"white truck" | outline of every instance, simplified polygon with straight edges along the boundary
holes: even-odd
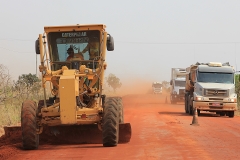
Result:
[[[153,94],[162,94],[162,86],[163,86],[161,82],[153,82],[152,85],[152,90]]]
[[[215,112],[221,116],[225,116],[226,115],[230,117],[234,117],[234,113],[237,109],[237,95],[235,92],[235,78],[234,80],[235,71],[233,67],[228,63],[212,62],[207,63],[197,63],[187,68],[186,82],[185,103],[185,112],[191,115],[196,108],[199,116],[201,111]]]
[[[170,83],[171,87],[170,92],[170,100],[171,104],[174,104],[178,102],[184,102],[185,94],[186,75],[187,74],[186,69],[182,68],[172,68],[171,71],[171,78]]]

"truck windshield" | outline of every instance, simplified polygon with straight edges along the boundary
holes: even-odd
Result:
[[[84,31],[72,32],[74,31],[68,32],[52,32],[48,33],[48,41],[51,61],[66,61],[69,57],[68,51],[70,47],[73,52],[74,52],[74,56],[71,55],[71,57],[79,57],[83,60],[91,60],[91,57],[95,56],[99,56],[99,52],[100,48],[99,49],[100,35],[100,31],[94,30],[90,31]]]
[[[198,72],[198,78],[197,76],[198,82],[217,83],[222,83],[233,84],[234,82],[234,74],[232,73],[221,73],[205,72]]]
[[[153,87],[156,88],[161,88],[162,86],[162,84],[153,84]]]
[[[185,81],[181,81],[175,80],[175,86],[184,87],[185,87],[186,82]]]

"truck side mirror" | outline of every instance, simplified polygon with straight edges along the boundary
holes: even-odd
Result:
[[[36,54],[40,54],[39,41],[39,40],[38,38],[35,42],[35,50]]]
[[[194,83],[195,81],[196,83],[196,75],[195,77],[196,73],[197,72],[190,72],[189,75],[189,80]]]
[[[107,50],[109,51],[113,51],[114,49],[114,41],[113,37],[109,34],[108,33],[107,42]]]

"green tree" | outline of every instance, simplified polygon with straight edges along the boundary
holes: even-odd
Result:
[[[107,82],[109,86],[113,88],[114,92],[116,92],[116,89],[121,87],[122,86],[122,82],[121,84],[120,79],[113,74],[109,74],[109,76],[107,78]]]
[[[34,74],[28,73],[30,74],[22,74],[22,75],[18,77],[18,79],[15,83],[14,88],[18,95],[22,100],[31,98],[32,99],[38,99],[39,94],[41,87],[41,80]]]

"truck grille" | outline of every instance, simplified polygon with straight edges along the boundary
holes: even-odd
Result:
[[[209,98],[210,101],[223,101],[223,98]]]
[[[208,96],[227,96],[227,90],[220,90],[210,89],[206,89],[205,91],[205,95]]]

